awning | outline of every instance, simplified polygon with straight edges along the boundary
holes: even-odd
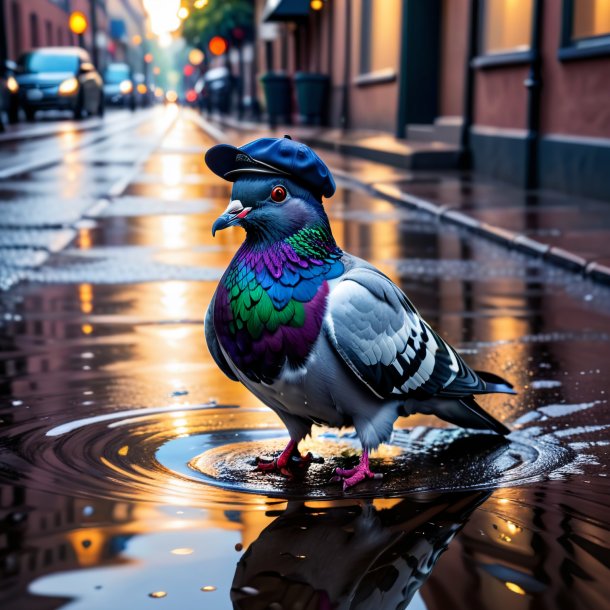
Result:
[[[267,0],[262,15],[262,21],[290,21],[304,19],[309,15],[310,4],[309,0]]]

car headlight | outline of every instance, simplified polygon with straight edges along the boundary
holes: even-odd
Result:
[[[119,86],[120,92],[124,94],[128,94],[132,92],[133,88],[133,86],[132,82],[128,80],[125,80],[121,82]]]
[[[64,95],[71,95],[77,91],[79,87],[79,83],[77,79],[72,77],[63,81],[59,86],[59,94]]]
[[[9,76],[7,80],[7,87],[10,93],[15,93],[19,90],[19,86],[17,81],[16,80],[13,76]]]

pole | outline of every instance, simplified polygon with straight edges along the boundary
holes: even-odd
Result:
[[[471,0],[470,4],[468,42],[468,46],[465,67],[465,80],[463,108],[463,117],[460,136],[461,159],[460,163],[463,169],[470,169],[472,166],[471,131],[474,120],[474,96],[475,70],[472,63],[478,52],[479,22],[480,9],[479,4],[479,0]]]
[[[345,50],[343,84],[343,95],[340,122],[343,129],[349,128],[349,94],[351,65],[351,42],[352,30],[351,32],[352,23],[351,14],[352,4],[350,0],[345,1]]]
[[[90,0],[90,15],[91,37],[92,43],[91,54],[93,63],[97,69],[99,69],[98,60],[97,35],[97,0]]]
[[[543,0],[535,0],[532,30],[532,40],[531,45],[532,59],[528,76],[524,83],[528,90],[527,113],[527,125],[528,131],[527,135],[525,160],[526,166],[525,186],[529,189],[538,187],[538,157],[540,121],[540,103],[542,83],[541,75],[542,71],[541,41],[542,35]]]
[[[7,37],[5,13],[5,5],[4,0],[0,0],[0,78],[4,78],[6,75],[6,61],[8,57],[7,44]],[[5,130],[2,112],[0,112],[0,132]]]

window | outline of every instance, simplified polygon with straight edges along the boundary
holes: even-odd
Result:
[[[399,51],[398,41],[400,40],[400,3],[395,0],[385,0],[381,2],[373,2],[373,0],[362,0],[361,7],[361,14],[359,71],[361,75],[356,82],[360,84],[371,84],[388,81],[395,80]]]
[[[575,0],[573,3],[573,13],[572,38],[577,40],[587,38],[610,35],[610,0]]]
[[[482,50],[484,54],[490,54],[524,52],[529,51],[532,32],[533,0],[486,0],[483,7],[483,25]]]
[[[20,55],[22,50],[21,41],[21,11],[20,7],[15,0],[12,4],[12,17],[11,17],[13,41],[13,58],[16,59]]]
[[[579,57],[585,57],[610,54],[610,0],[564,0],[563,22],[561,46],[558,54],[560,59],[575,59]]]
[[[34,13],[30,13],[30,31],[31,47],[38,47],[39,45],[38,19],[38,16]]]
[[[52,29],[52,25],[51,21],[46,21],[45,25],[46,33],[46,43],[48,46],[52,46],[53,42]]]

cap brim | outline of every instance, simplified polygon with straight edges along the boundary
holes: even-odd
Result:
[[[210,148],[206,153],[204,158],[206,164],[211,171],[220,177],[229,181],[234,182],[240,175],[249,173],[264,174],[271,174],[288,175],[286,172],[257,160],[238,148],[228,144],[219,144]]]

